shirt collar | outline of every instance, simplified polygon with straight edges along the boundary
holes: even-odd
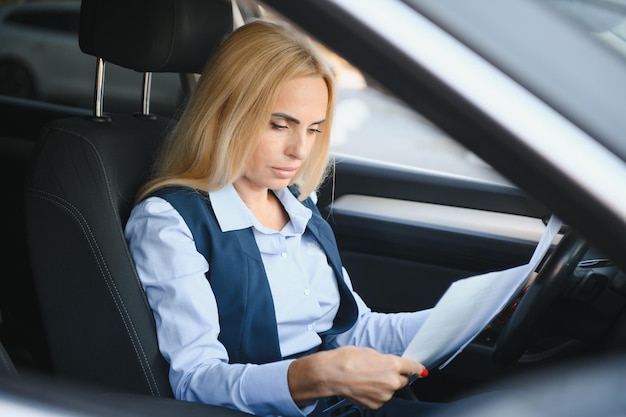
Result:
[[[230,184],[219,190],[209,192],[209,196],[213,209],[222,232],[237,230],[253,227],[257,228],[262,227],[254,217],[240,197],[233,185]],[[303,233],[312,214],[311,210],[306,207],[290,192],[288,188],[273,190],[290,217],[291,226],[296,233]]]

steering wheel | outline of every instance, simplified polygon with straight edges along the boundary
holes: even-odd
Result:
[[[493,360],[500,365],[509,365],[518,360],[531,340],[539,318],[543,316],[564,288],[567,281],[584,255],[589,246],[587,242],[570,229],[563,237],[554,250],[544,262],[535,279],[526,292],[521,298],[517,307],[503,328],[496,342],[493,354]]]

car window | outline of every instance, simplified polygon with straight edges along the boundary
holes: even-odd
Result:
[[[8,15],[4,24],[15,24],[24,26],[26,28],[50,30],[71,34],[76,36],[78,35],[79,11],[61,11],[51,10],[31,11],[18,9]]]
[[[357,70],[345,64],[336,66],[339,89],[332,139],[332,150],[336,153],[360,157],[382,162],[489,181],[506,182],[490,166],[457,142],[451,139],[441,130],[401,101],[366,78]]]

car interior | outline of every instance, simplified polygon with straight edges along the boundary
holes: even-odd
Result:
[[[7,180],[2,215],[8,222],[3,262],[16,267],[0,279],[0,389],[12,390],[4,380],[36,373],[35,385],[19,384],[16,392],[29,394],[42,375],[70,385],[84,383],[102,394],[102,415],[110,415],[110,398],[151,415],[244,415],[224,408],[174,401],[168,378],[168,365],[159,352],[153,316],[136,273],[123,233],[138,187],[147,179],[155,152],[176,118],[150,112],[151,73],[197,74],[223,36],[232,30],[238,19],[256,15],[256,9],[234,9],[231,0],[82,0],[79,33],[80,50],[94,57],[94,101],[92,110],[0,96],[0,113],[7,122],[1,142],[0,171]],[[318,204],[335,231],[343,260],[361,297],[375,310],[385,312],[413,310],[432,307],[455,279],[524,264],[532,253],[551,211],[518,188],[496,183],[472,182],[459,178],[396,168],[335,155],[335,181],[322,185]],[[506,310],[443,371],[434,370],[427,380],[417,381],[411,388],[418,398],[443,402],[501,378],[555,364],[591,351],[622,349],[624,344],[626,277],[600,253],[569,234],[564,227],[564,263],[569,261],[573,253],[591,262],[576,271],[581,281],[559,283],[557,290],[572,286],[556,312],[533,318],[533,342],[509,339],[507,351],[494,361],[495,342],[512,311]],[[107,62],[145,74],[143,84],[138,86],[137,112],[108,112],[104,95]],[[479,230],[462,231],[444,218],[435,227],[419,218],[433,211],[458,217],[485,211],[491,216],[483,221],[494,229],[489,235]],[[392,198],[401,214],[417,208],[409,222],[396,223],[388,209],[375,210],[385,200]],[[532,330],[516,328],[516,335]],[[96,399],[89,390],[85,398]],[[181,76],[182,83],[194,81]]]

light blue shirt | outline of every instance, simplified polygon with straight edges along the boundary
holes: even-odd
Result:
[[[292,360],[263,364],[228,364],[228,352],[218,340],[219,330],[218,311],[215,298],[205,274],[211,268],[206,259],[196,249],[192,234],[180,215],[168,202],[158,197],[150,197],[134,207],[126,227],[126,238],[142,284],[155,317],[160,350],[170,365],[170,382],[176,398],[224,406],[259,415],[303,416],[313,410],[315,404],[301,409],[292,401],[287,382],[287,370]],[[266,271],[274,302],[281,354],[287,356],[308,350],[322,343],[318,333],[330,328],[339,304],[337,284],[323,251],[305,229],[312,213],[286,189],[274,191],[291,219],[282,230],[276,231],[262,226],[243,202],[232,185],[208,194],[222,232],[252,228]],[[355,292],[360,317],[351,330],[328,340],[330,346],[354,345],[371,347],[381,352],[401,355],[411,339],[427,317],[429,310],[412,313],[383,314],[372,312]],[[353,288],[345,268],[343,274],[348,287]]]

